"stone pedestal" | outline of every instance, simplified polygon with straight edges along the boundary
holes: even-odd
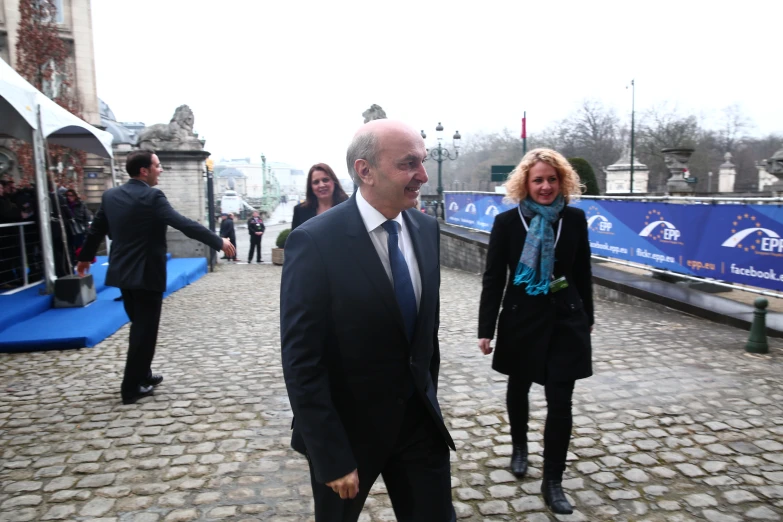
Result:
[[[163,168],[159,181],[158,188],[164,192],[173,208],[184,216],[204,225],[206,221],[206,171],[205,160],[210,154],[203,149],[204,141],[199,139],[197,134],[193,132],[194,116],[192,110],[186,105],[181,105],[175,111],[169,124],[157,124],[146,127],[139,133],[138,142],[139,148],[154,151],[157,155]],[[174,257],[209,257],[208,252],[210,248],[170,227],[167,234],[168,252]]]
[[[633,187],[631,187],[631,165],[630,152],[626,146],[620,158],[615,164],[609,166],[605,168],[606,180],[606,194],[635,193],[648,193],[649,170],[647,166],[640,163],[635,157],[633,160],[634,173],[633,180]]]
[[[783,146],[770,159],[757,163],[757,168],[759,172],[759,181],[758,190],[771,192],[777,194],[783,192]]]
[[[160,160],[164,170],[159,179],[158,188],[164,192],[172,207],[184,216],[205,225],[206,209],[206,202],[205,198],[206,182],[204,177],[205,167],[205,161],[209,153],[202,150],[178,150],[174,151],[160,150],[155,152]],[[198,241],[189,238],[177,230],[169,227],[167,234],[168,251],[174,257],[207,257],[210,248]]]
[[[720,167],[719,174],[719,192],[724,193],[729,193],[734,192],[734,188],[736,175],[736,170],[734,165],[731,161],[732,155],[728,152],[724,155],[725,161]]]
[[[767,171],[767,164],[764,162],[758,162],[756,166],[758,173],[758,192],[764,192],[769,191],[771,186],[773,186],[780,182],[778,178]]]
[[[692,195],[695,191],[695,187],[686,180],[687,167],[688,161],[695,150],[691,148],[666,148],[660,150],[664,155],[667,168],[672,174],[667,182],[667,193],[674,196],[681,195]]]

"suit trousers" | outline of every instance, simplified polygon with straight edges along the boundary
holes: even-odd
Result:
[[[451,498],[451,482],[449,449],[417,393],[408,400],[400,433],[391,454],[379,456],[368,446],[364,451],[355,449],[359,479],[359,494],[353,499],[342,500],[338,494],[324,484],[316,482],[311,466],[311,481],[314,497],[316,522],[355,522],[359,518],[370,489],[380,474],[383,478],[398,522],[454,522],[456,517]]]
[[[565,470],[567,453],[570,442],[572,427],[572,398],[575,381],[547,382],[544,387],[547,404],[547,414],[544,433],[544,478],[560,481]],[[528,395],[532,382],[509,376],[507,391],[507,406],[511,429],[512,445],[527,445],[527,438],[529,411]]]
[[[131,322],[129,345],[121,390],[122,397],[129,397],[134,395],[138,386],[144,382],[151,374],[151,364],[154,357],[160,319],[163,293],[154,291],[121,289],[125,310]]]
[[[248,263],[252,262],[254,252],[257,248],[257,261],[261,262],[261,242],[262,236],[258,236],[253,233],[250,237],[250,250],[248,258]]]

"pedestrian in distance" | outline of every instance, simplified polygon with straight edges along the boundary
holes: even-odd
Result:
[[[158,157],[153,151],[137,150],[127,156],[126,170],[130,178],[126,184],[104,191],[101,204],[87,232],[85,241],[78,256],[77,273],[85,277],[100,244],[108,234],[112,239],[105,285],[120,288],[125,310],[131,322],[129,345],[121,390],[123,404],[132,404],[141,398],[152,394],[155,387],[162,382],[164,376],[152,373],[151,367],[157,340],[163,293],[166,288],[166,230],[170,226],[216,250],[223,250],[229,256],[234,256],[234,248],[228,240],[224,240],[198,223],[183,216],[174,210],[161,190],[154,189],[163,170]]]
[[[233,213],[223,214],[223,220],[221,223],[220,232],[220,236],[229,240],[236,251],[236,237],[234,223],[234,217]],[[236,255],[232,256],[227,255],[222,258],[231,261],[236,261]]]
[[[347,200],[348,197],[331,167],[324,163],[319,163],[312,166],[309,170],[306,185],[306,200],[294,207],[292,223],[292,231],[308,220]]]
[[[250,238],[250,250],[248,258],[248,265],[252,262],[254,251],[257,251],[257,263],[262,263],[261,245],[262,237],[265,230],[265,225],[258,211],[253,211],[252,216],[247,223],[248,231]]]
[[[292,447],[308,458],[317,522],[356,522],[371,488],[378,476],[382,475],[398,522],[448,522],[456,519],[451,497],[450,452],[455,446],[444,424],[437,398],[440,353],[438,341],[439,311],[439,228],[436,220],[414,209],[422,185],[429,180],[423,164],[427,151],[419,132],[399,122],[385,119],[368,122],[357,132],[347,151],[347,166],[358,188],[349,200],[313,218],[292,231],[287,241],[281,288],[281,334],[284,377],[294,417]]]
[[[546,504],[557,514],[571,514],[573,509],[564,494],[561,486],[572,429],[571,402],[575,381],[592,375],[591,343],[590,334],[594,322],[589,241],[584,211],[567,205],[582,193],[578,175],[562,155],[551,149],[534,149],[527,153],[511,174],[505,186],[507,195],[518,206],[496,216],[489,241],[479,312],[478,347],[486,356],[494,351],[491,345],[497,321],[497,337],[492,366],[497,371],[508,376],[507,405],[511,428],[512,445],[511,470],[518,477],[524,477],[527,471],[528,392],[533,382],[544,386],[547,403],[547,415],[544,434],[544,455],[542,493]],[[502,299],[503,308],[498,317]]]

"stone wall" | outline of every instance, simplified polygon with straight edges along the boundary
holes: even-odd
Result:
[[[457,227],[441,224],[440,262],[442,267],[453,268],[477,274],[484,273],[489,235]]]

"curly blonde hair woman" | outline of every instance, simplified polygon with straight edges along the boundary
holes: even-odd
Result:
[[[525,200],[528,195],[527,181],[530,170],[536,163],[543,162],[554,168],[558,175],[561,191],[566,204],[578,200],[585,187],[581,182],[577,173],[563,155],[554,150],[545,148],[537,148],[528,152],[512,172],[505,184],[507,198],[515,203]]]
[[[592,375],[592,354],[590,334],[594,320],[589,241],[585,211],[567,204],[580,196],[581,186],[578,175],[561,154],[549,149],[534,149],[525,155],[506,183],[507,198],[517,203],[515,207],[496,216],[489,240],[479,311],[478,345],[483,355],[493,353],[491,342],[496,333],[492,368],[508,376],[507,403],[513,449],[510,464],[511,472],[520,479],[526,475],[528,467],[527,437],[529,412],[528,393],[533,382],[544,385],[547,402],[547,414],[544,432],[544,452],[542,492],[546,505],[556,514],[570,514],[574,509],[563,492],[562,481],[572,429],[572,398],[575,381]]]

